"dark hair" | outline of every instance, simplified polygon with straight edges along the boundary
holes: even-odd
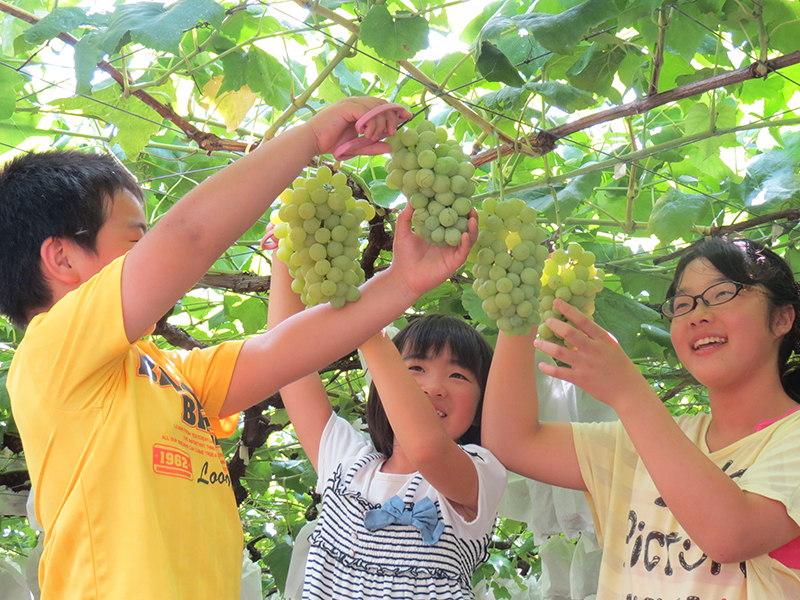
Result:
[[[474,374],[480,387],[481,393],[474,424],[461,436],[460,444],[480,444],[480,418],[485,390],[491,364],[493,352],[491,347],[481,334],[462,319],[450,315],[430,314],[416,319],[398,333],[392,341],[404,357],[425,358],[438,355],[447,348],[458,365]],[[387,457],[391,457],[394,445],[394,433],[386,415],[375,385],[371,383],[367,406],[367,421],[374,448]]]
[[[791,330],[784,335],[779,348],[778,361],[779,374],[784,391],[794,400],[800,404],[800,361],[792,355],[800,349],[800,292],[790,265],[773,251],[757,242],[745,238],[730,236],[722,236],[703,240],[691,246],[678,263],[674,278],[667,292],[667,298],[674,295],[687,265],[697,258],[705,259],[727,278],[738,283],[762,286],[767,292],[771,318],[776,308],[791,305],[794,310],[794,321]]]
[[[143,194],[132,175],[112,155],[92,154],[73,150],[23,154],[6,163],[0,170],[0,310],[16,327],[26,328],[31,311],[48,306],[52,301],[52,292],[41,269],[40,252],[42,244],[50,237],[72,240],[88,251],[96,252],[97,233],[108,218],[108,205],[118,192],[125,190],[142,202]]]

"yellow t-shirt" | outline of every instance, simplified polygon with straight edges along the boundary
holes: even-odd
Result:
[[[153,600],[238,600],[241,577],[242,530],[224,457],[214,435],[230,434],[237,418],[220,421],[216,417],[225,397],[241,344],[231,343],[186,354],[162,352],[150,341],[127,342],[123,326],[120,288],[123,256],[60,301],[48,312],[34,318],[12,362],[8,378],[13,413],[20,432],[35,493],[35,512],[46,533],[39,574],[43,600],[108,600],[138,598]]]
[[[739,564],[721,564],[712,561],[687,535],[664,503],[621,423],[573,423],[573,436],[583,478],[589,491],[587,497],[604,551],[597,600],[658,598],[664,600],[800,600],[800,570],[791,569],[766,554]],[[679,417],[676,422],[691,440],[744,490],[782,502],[793,520],[800,523],[800,412],[796,412],[720,450],[710,453],[704,440],[711,419],[709,414]]]

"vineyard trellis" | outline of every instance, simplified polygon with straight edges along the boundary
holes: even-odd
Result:
[[[539,211],[553,248],[575,241],[594,252],[609,278],[597,301],[597,322],[612,331],[675,413],[704,410],[705,398],[676,360],[665,324],[653,309],[663,298],[675,260],[687,245],[702,236],[734,231],[766,241],[800,271],[797,224],[800,219],[800,50],[800,6],[794,0],[513,0],[490,2],[411,0],[239,2],[195,0],[88,5],[77,0],[0,2],[0,159],[46,147],[88,147],[114,152],[137,176],[146,190],[148,219],[155,222],[182,194],[212,173],[328,103],[349,95],[370,94],[400,102],[445,127],[470,151],[478,185],[477,199],[517,196]],[[265,592],[283,589],[292,539],[315,510],[314,473],[294,438],[278,394],[245,412],[238,433],[224,443],[251,556],[261,566]],[[269,288],[269,258],[258,246],[264,223],[250,230],[156,328],[155,341],[186,349],[253,334],[265,328]],[[324,156],[320,160],[345,172],[353,192],[379,208],[363,238],[361,264],[368,276],[389,263],[394,215],[405,199],[385,185],[385,156],[336,163]],[[505,518],[496,531],[490,564],[479,572],[501,598],[508,580],[520,581],[542,567],[527,525]],[[470,266],[419,301],[408,314],[436,311],[465,316],[492,341],[497,332],[471,289]],[[4,385],[0,387],[0,504],[25,494],[30,484]],[[363,418],[364,380],[355,352],[324,369],[323,376],[338,412],[354,420]],[[22,515],[3,514],[0,554],[23,558],[36,546],[37,536]],[[0,383],[22,334],[0,319]]]

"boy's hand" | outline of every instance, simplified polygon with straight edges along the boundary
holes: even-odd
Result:
[[[311,130],[316,142],[318,154],[333,153],[336,148],[349,141],[358,137],[359,133],[355,128],[355,124],[358,119],[374,108],[387,103],[387,101],[379,98],[367,97],[354,97],[341,100],[325,108],[307,122],[305,126]],[[364,132],[365,137],[374,140],[374,144],[359,149],[359,154],[366,155],[375,155],[391,152],[388,143],[377,141],[388,135],[393,135],[396,131],[399,117],[395,111],[386,111],[371,121],[370,125]]]
[[[398,215],[393,250],[392,270],[403,277],[409,289],[419,296],[442,283],[464,264],[468,254],[478,235],[477,212],[473,209],[469,215],[468,232],[463,233],[460,245],[456,247],[440,247],[430,244],[412,232],[411,225],[412,207],[409,205]]]
[[[555,333],[562,337],[572,347],[566,347],[537,338],[534,345],[550,356],[570,366],[564,367],[543,363],[539,364],[540,370],[545,374],[568,381],[583,389],[592,396],[618,410],[620,403],[630,401],[634,403],[645,395],[653,395],[653,390],[613,336],[578,310],[562,300],[556,298],[554,305],[571,323],[552,318],[546,321],[546,325]]]

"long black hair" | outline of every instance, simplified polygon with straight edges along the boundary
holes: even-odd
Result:
[[[438,314],[431,314],[416,319],[403,329],[392,340],[404,358],[429,358],[449,349],[454,360],[458,365],[474,374],[481,392],[475,420],[472,426],[461,436],[460,443],[480,444],[480,417],[482,409],[483,397],[489,373],[493,352],[491,347],[481,334],[463,320],[453,316]],[[371,384],[367,408],[367,422],[373,446],[388,458],[392,455],[394,444],[394,432],[385,413],[381,400],[374,383]]]
[[[783,390],[794,400],[800,404],[800,362],[794,353],[800,351],[800,292],[792,270],[787,262],[770,249],[754,241],[741,237],[723,236],[705,239],[691,246],[678,263],[674,278],[667,293],[667,298],[674,295],[687,265],[697,258],[705,259],[727,278],[738,283],[760,286],[768,292],[770,322],[776,308],[792,305],[794,311],[793,328],[782,337],[778,355],[778,368]]]

